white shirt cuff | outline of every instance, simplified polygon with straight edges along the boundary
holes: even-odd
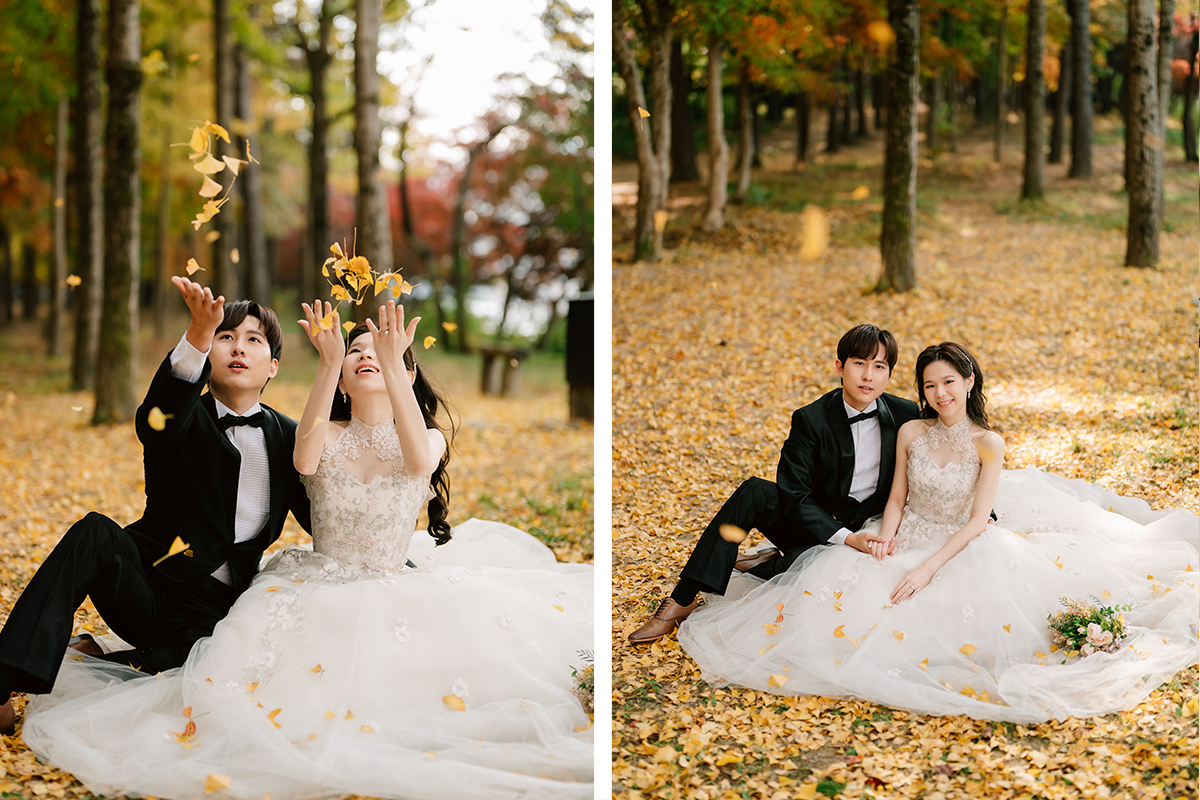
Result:
[[[199,351],[188,341],[185,333],[181,338],[180,342],[170,354],[171,369],[174,376],[190,383],[195,383],[199,380],[208,357],[210,348],[203,352]]]
[[[845,544],[847,538],[852,532],[848,529],[843,527],[831,536],[828,543],[832,545],[840,545]]]

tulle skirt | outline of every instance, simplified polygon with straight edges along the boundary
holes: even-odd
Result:
[[[176,799],[209,797],[209,789],[240,798],[318,798],[351,794],[391,798],[580,798],[592,796],[592,723],[574,692],[573,670],[583,668],[592,644],[592,567],[557,563],[549,551],[530,536],[502,524],[472,520],[456,528],[452,542],[435,550],[429,537],[416,536],[410,558],[419,569],[349,581],[329,559],[303,549],[289,549],[272,559],[209,638],[197,642],[183,667],[150,677],[94,658],[67,656],[52,694],[29,698],[23,730],[24,741],[41,757],[76,776],[96,794],[139,794]]]
[[[711,684],[736,684],[779,694],[860,698],[916,713],[1029,723],[1075,716],[1091,716],[1131,708],[1178,671],[1197,663],[1198,605],[1196,583],[1200,527],[1196,516],[1181,510],[1154,512],[1143,502],[1120,497],[1087,483],[1030,470],[1004,472],[995,506],[999,520],[945,565],[919,594],[892,607],[888,598],[906,573],[920,565],[954,533],[954,528],[880,562],[845,545],[808,550],[787,572],[765,582],[750,576],[735,576],[725,597],[712,596],[680,627],[679,641]],[[1130,631],[1118,652],[1069,657],[1051,644],[1047,616],[1063,610],[1063,597],[1110,605],[1133,605],[1123,615]]]

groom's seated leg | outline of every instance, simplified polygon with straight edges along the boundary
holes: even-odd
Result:
[[[678,588],[692,592],[689,603],[698,591],[724,594],[738,556],[738,544],[727,540],[719,534],[722,525],[731,525],[748,532],[753,529],[763,530],[773,522],[778,503],[778,489],[776,483],[761,478],[753,477],[743,482],[723,505],[703,532],[682,572]],[[682,605],[686,605],[673,592],[672,597]]]

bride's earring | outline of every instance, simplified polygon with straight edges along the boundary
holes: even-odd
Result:
[[[340,393],[342,394],[343,402],[347,404],[349,403],[348,397],[347,393],[344,390]]]

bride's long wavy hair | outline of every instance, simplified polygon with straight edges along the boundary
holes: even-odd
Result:
[[[403,358],[406,369],[415,373],[413,389],[427,429],[436,428],[445,435],[447,445],[436,468],[430,478],[430,483],[435,495],[428,505],[428,531],[438,546],[451,540],[451,527],[447,520],[449,497],[449,483],[446,469],[449,459],[450,448],[457,429],[447,398],[439,385],[430,380],[425,368],[418,369],[411,346],[405,352]],[[329,418],[334,421],[349,420],[351,415],[350,400],[341,392],[336,390]],[[347,348],[358,337],[370,331],[364,323],[360,323],[351,330],[348,337]],[[446,409],[447,427],[442,427],[437,418],[439,409]]]
[[[929,420],[938,416],[936,409],[930,406],[925,396],[923,375],[926,368],[931,364],[939,361],[947,363],[964,379],[975,376],[975,380],[966,403],[967,416],[979,427],[990,430],[986,409],[986,397],[984,391],[984,375],[975,357],[962,345],[952,342],[944,342],[928,347],[920,353],[916,361],[915,376],[915,386],[920,402],[921,417]]]

